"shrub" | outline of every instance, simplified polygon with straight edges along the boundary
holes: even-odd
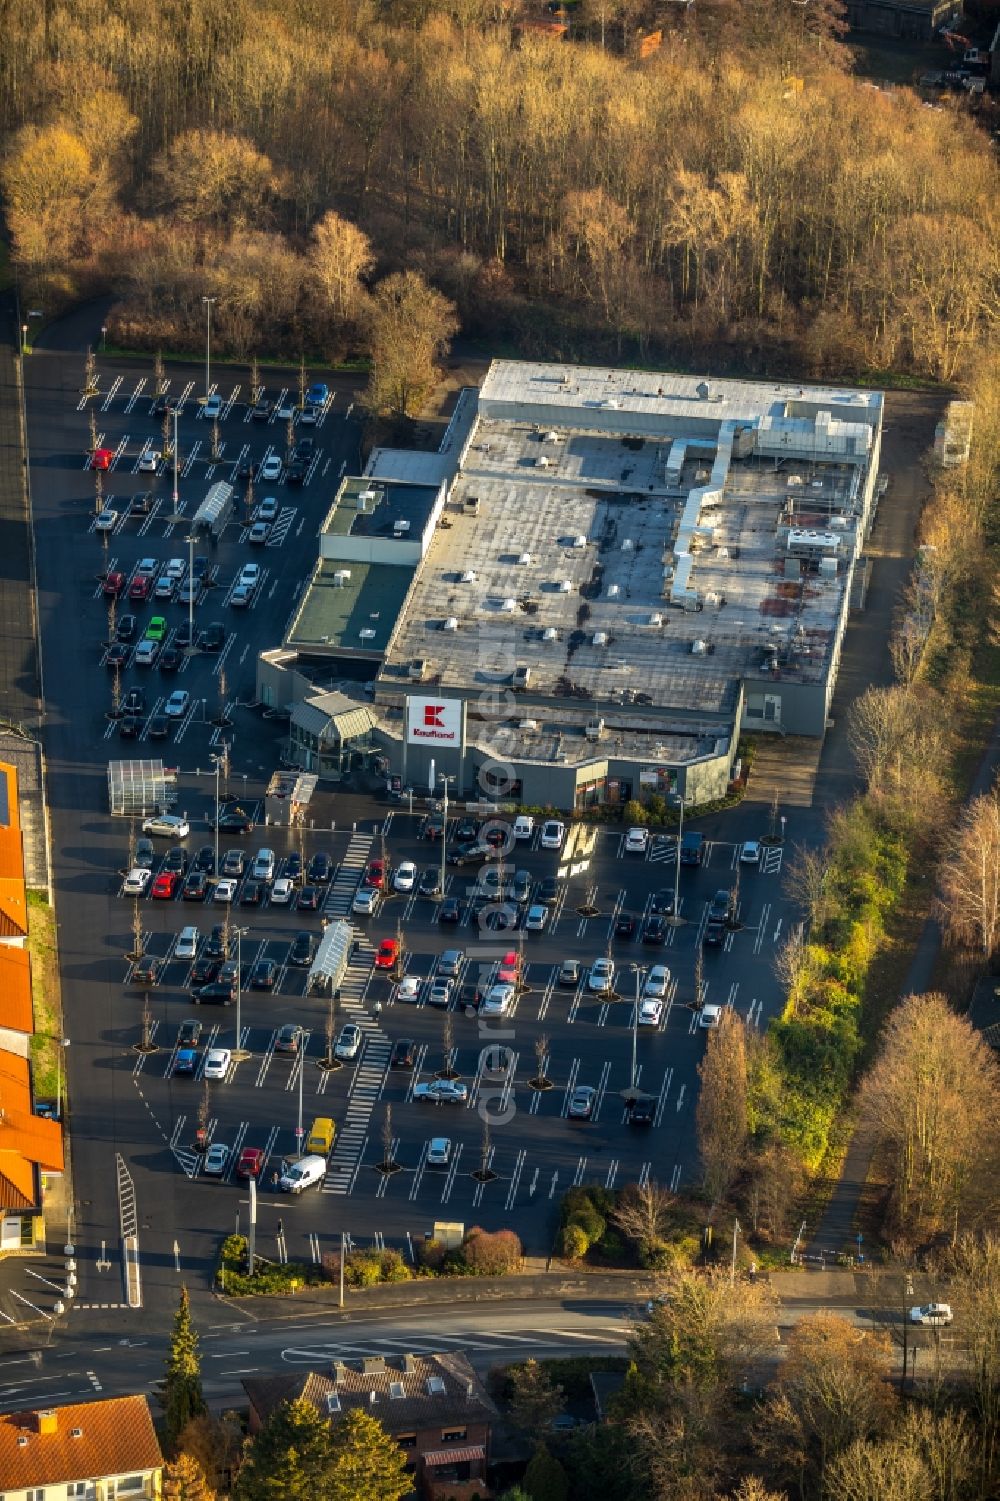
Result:
[[[293,1293],[296,1287],[318,1283],[321,1277],[321,1271],[315,1266],[292,1262],[282,1264],[270,1262],[263,1258],[255,1258],[254,1276],[247,1275],[247,1240],[245,1236],[229,1235],[223,1243],[216,1278],[218,1286],[227,1296],[286,1295]]]
[[[575,1261],[581,1260],[586,1254],[590,1247],[590,1241],[582,1228],[574,1223],[563,1227],[560,1238],[560,1248],[561,1254],[566,1260]]]
[[[462,1248],[463,1269],[467,1274],[481,1276],[502,1276],[519,1270],[523,1259],[523,1250],[519,1237],[511,1230],[487,1232],[479,1227],[472,1227],[468,1233]]]
[[[345,1282],[348,1286],[358,1288],[410,1280],[413,1273],[396,1250],[354,1251],[345,1260]]]

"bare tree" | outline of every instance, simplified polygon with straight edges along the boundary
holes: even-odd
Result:
[[[390,1169],[394,1164],[394,1153],[393,1149],[394,1143],[392,1119],[392,1107],[391,1102],[387,1102],[384,1110],[382,1130],[383,1161],[382,1165],[384,1169]]]
[[[153,1018],[150,994],[147,990],[144,994],[140,1048],[140,1052],[149,1053],[156,1050],[152,1040],[153,1024]]]
[[[829,900],[828,893],[829,858],[826,847],[809,846],[795,846],[791,859],[786,862],[783,884],[786,893],[799,909],[806,920],[816,927],[822,928],[827,916]]]
[[[326,1051],[324,1061],[326,1067],[331,1068],[335,1065],[334,1048],[335,1040],[337,999],[339,992],[335,989],[331,989],[328,1001],[325,1025],[325,1035]]]
[[[701,1009],[704,1003],[705,984],[704,979],[704,958],[700,945],[695,956],[693,987],[693,1003],[696,1009]]]
[[[154,377],[154,394],[158,395],[161,393],[165,379],[165,369],[162,352],[158,350],[155,356],[153,369]]]
[[[107,611],[108,625],[108,640],[109,644],[114,642],[116,634],[117,612],[117,597],[114,595],[109,596]]]
[[[748,1133],[747,1106],[747,1073],[744,1024],[737,1013],[727,1008],[722,1014],[719,1026],[710,1031],[705,1056],[698,1068],[701,1084],[696,1113],[698,1141],[706,1187],[714,1200],[724,1195],[732,1184],[743,1160]]]
[[[220,429],[218,420],[216,418],[212,423],[210,445],[210,450],[212,461],[217,462],[220,456]]]
[[[880,1055],[861,1084],[860,1105],[886,1162],[899,1226],[919,1232],[957,1226],[973,1205],[966,1192],[980,1164],[995,1163],[998,1151],[997,1100],[1000,1096],[1000,1067],[979,1033],[954,1013],[942,995],[908,995],[891,1016],[884,1032]]]
[[[454,1078],[453,1060],[454,1048],[454,1025],[452,1013],[446,1011],[443,1016],[441,1045],[442,1049],[442,1061],[441,1078]]]
[[[992,791],[973,800],[962,813],[942,862],[940,918],[950,940],[977,948],[989,960],[1000,946],[1000,788],[994,787]]]
[[[984,1478],[995,1475],[1000,1452],[1000,1237],[993,1231],[980,1236],[963,1235],[953,1250],[949,1268],[954,1296],[962,1310],[965,1377],[981,1443],[981,1470]]]
[[[643,1261],[647,1263],[667,1238],[671,1213],[676,1201],[675,1195],[648,1178],[643,1184],[627,1185],[610,1217],[628,1239],[636,1243]]]
[[[536,1066],[536,1081],[541,1081],[547,1078],[546,1073],[549,1055],[549,1040],[547,1034],[543,1032],[535,1037],[534,1047]]]
[[[251,358],[249,379],[250,381],[250,392],[251,400],[255,403],[260,386],[260,379],[259,362],[255,353]]]

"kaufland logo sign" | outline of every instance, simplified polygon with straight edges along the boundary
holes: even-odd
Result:
[[[461,700],[442,700],[410,697],[408,701],[408,743],[433,743],[449,745],[459,745],[461,740],[461,719],[462,705]]]

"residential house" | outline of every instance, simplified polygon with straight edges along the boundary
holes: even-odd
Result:
[[[43,1196],[46,1178],[62,1174],[65,1165],[61,1122],[33,1114],[29,1061],[18,1054],[0,1049],[0,1253],[45,1251]]]
[[[0,1493],[5,1501],[160,1501],[163,1460],[146,1397],[137,1395],[0,1415]]]
[[[26,944],[28,927],[22,837],[19,818],[18,788],[16,767],[0,761],[0,944],[22,947]]]
[[[459,1352],[369,1359],[335,1362],[328,1373],[285,1374],[242,1382],[250,1402],[250,1430],[254,1433],[282,1402],[304,1397],[333,1421],[352,1408],[362,1408],[376,1417],[404,1451],[417,1493],[427,1501],[466,1501],[489,1494],[485,1479],[493,1424],[498,1412],[467,1358]]]

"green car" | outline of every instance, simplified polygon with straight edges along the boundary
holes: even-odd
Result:
[[[161,616],[153,616],[150,620],[146,628],[145,635],[147,639],[159,642],[162,642],[167,633],[167,625],[165,617]]]

